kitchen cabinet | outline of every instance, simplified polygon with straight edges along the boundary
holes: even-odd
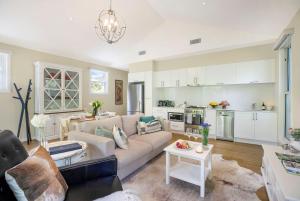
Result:
[[[170,71],[170,74],[168,75],[170,78],[170,87],[183,87],[187,85],[186,80],[186,71],[185,69],[182,69],[178,70],[174,70]]]
[[[198,68],[188,68],[186,72],[186,84],[189,86],[200,86],[205,84],[205,68],[201,67],[196,67]]]
[[[235,112],[234,127],[234,137],[244,139],[254,139],[254,113],[252,112]]]
[[[210,126],[209,134],[212,135],[216,135],[216,110],[211,110],[207,109],[205,112],[205,117],[204,121],[212,126]]]
[[[153,114],[152,105],[152,99],[145,99],[145,116],[151,116]]]
[[[237,83],[236,64],[224,64],[220,65],[216,65],[203,67],[205,68],[205,85],[218,85],[231,84],[235,84]]]
[[[154,86],[157,87],[171,87],[170,72],[171,71],[159,71],[154,73]]]
[[[257,140],[264,141],[277,142],[277,117],[276,113],[272,112],[255,112],[255,139]]]
[[[237,83],[241,84],[258,83],[271,83],[275,82],[275,63],[274,59],[270,59],[268,60],[260,60],[252,61],[237,63]]]
[[[141,82],[145,81],[145,73],[143,72],[136,72],[134,73],[128,73],[128,82]]]
[[[145,99],[152,99],[153,89],[153,72],[151,71],[147,71],[144,73],[145,77],[144,81],[145,87]]]
[[[254,140],[258,141],[273,142],[277,142],[277,117],[276,113],[272,112],[257,111],[251,112],[253,111],[247,112],[237,112],[239,111],[235,112],[234,134],[236,138]]]

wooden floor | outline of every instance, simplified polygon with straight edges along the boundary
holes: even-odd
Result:
[[[262,147],[258,145],[255,145],[243,143],[232,142],[217,140],[209,139],[209,143],[214,145],[213,152],[214,153],[222,154],[224,159],[229,160],[236,160],[239,164],[241,166],[252,170],[259,174],[261,174],[260,167],[261,167],[263,152]],[[257,196],[263,201],[268,201],[268,198],[265,187],[263,187],[257,191]],[[173,134],[172,142],[173,142],[179,139],[183,139],[187,140],[189,139],[185,136],[181,134]],[[24,144],[27,150],[29,150],[39,145],[39,143],[38,142],[34,140],[30,145]],[[199,143],[202,140],[198,139]]]
[[[252,170],[259,174],[261,174],[260,167],[261,167],[263,152],[262,148],[260,145],[256,145],[243,143],[232,142],[217,140],[209,139],[209,143],[214,145],[213,152],[214,153],[222,154],[224,159],[229,160],[236,160],[239,164],[241,166]],[[263,201],[268,201],[268,198],[265,187],[263,187],[257,191],[257,196]],[[187,136],[185,136],[181,134],[173,134],[173,138],[172,141],[175,141],[179,139],[183,139],[188,140]],[[202,140],[198,139],[199,143]]]

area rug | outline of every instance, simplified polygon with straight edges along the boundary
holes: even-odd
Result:
[[[213,170],[210,178],[206,182],[205,198],[200,198],[200,187],[174,178],[170,179],[170,185],[165,185],[165,154],[162,154],[156,158],[122,181],[124,189],[131,189],[137,192],[143,201],[197,201],[201,200],[208,201],[255,201],[260,199],[256,195],[256,191],[264,185],[261,175],[258,174],[248,169],[239,166],[237,162],[235,161],[224,160],[220,154],[213,154],[212,157]],[[177,159],[172,156],[172,163]]]

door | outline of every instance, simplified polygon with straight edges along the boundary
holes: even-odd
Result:
[[[272,112],[255,112],[255,138],[256,140],[272,142],[277,142],[277,117],[276,113]]]
[[[43,69],[43,110],[46,112],[56,112],[61,111],[63,107],[63,103],[64,95],[62,92],[63,86],[63,80],[62,82],[63,75],[62,70],[58,68],[47,67]]]
[[[128,93],[127,110],[128,114],[143,113],[144,113],[144,84],[142,83],[130,83],[128,86]]]
[[[186,78],[186,84],[189,86],[195,86],[204,85],[205,80],[204,82],[205,75],[204,77],[205,69],[204,67],[198,67],[196,68],[191,68],[187,69]]]
[[[247,139],[254,139],[254,113],[252,112],[235,112],[234,127],[234,137],[238,138]]]
[[[81,80],[81,73],[77,71],[67,70],[66,70],[64,74],[64,83],[65,87],[64,94],[65,92],[64,99],[64,109],[68,111],[77,110],[81,108],[81,98],[80,100],[81,93],[80,95],[81,90],[80,87],[81,89],[80,82],[81,84],[80,78]]]
[[[241,84],[254,83],[270,83],[275,82],[275,67],[274,60],[257,60],[259,61],[254,61],[242,62],[237,64],[237,83]]]
[[[223,65],[206,66],[205,69],[205,84],[208,85],[216,85],[231,84],[235,84],[236,82],[236,64],[221,64]]]
[[[216,110],[206,110],[205,113],[205,117],[204,121],[209,124],[211,125],[209,133],[210,131],[210,134],[215,135],[216,135]]]

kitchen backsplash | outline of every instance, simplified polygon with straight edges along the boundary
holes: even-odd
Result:
[[[258,84],[256,85],[233,85],[194,87],[170,88],[156,88],[156,96],[155,96],[157,100],[162,99],[174,100],[176,105],[181,104],[185,101],[190,105],[202,105],[207,106],[210,101],[218,101],[227,100],[230,104],[229,108],[236,109],[251,109],[253,103],[257,103],[261,104],[263,102],[267,105],[271,105],[275,106],[275,84]]]

